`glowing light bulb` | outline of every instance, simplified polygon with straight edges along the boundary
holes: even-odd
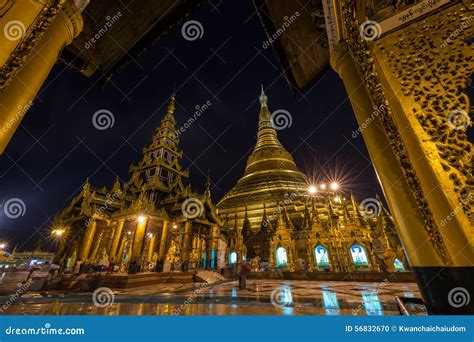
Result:
[[[322,183],[321,185],[320,183],[320,187],[322,190],[326,189],[326,184]]]
[[[56,235],[59,236],[63,235],[64,234],[64,230],[63,229],[59,229],[56,231]]]
[[[308,187],[308,193],[310,194],[314,194],[318,191],[317,190],[316,186],[312,185]]]
[[[336,190],[339,189],[339,184],[336,182],[332,182],[330,186],[332,190]]]
[[[144,223],[146,219],[144,215],[139,215],[137,219],[139,223]]]

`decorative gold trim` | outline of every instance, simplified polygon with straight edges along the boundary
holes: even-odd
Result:
[[[371,97],[373,104],[380,109],[380,114],[377,118],[384,129],[389,139],[391,147],[397,157],[401,169],[418,205],[419,210],[425,223],[425,227],[436,252],[446,265],[451,265],[452,261],[425,197],[417,175],[409,159],[406,147],[396,127],[390,108],[386,105],[387,101],[383,92],[375,66],[371,50],[369,49],[367,41],[361,39],[359,29],[360,24],[354,14],[354,5],[352,1],[348,0],[343,0],[342,7],[342,11],[343,23],[346,35],[345,40],[352,56],[358,64],[362,79]],[[346,54],[340,53],[333,62],[337,65],[337,60],[339,60]]]
[[[54,0],[50,6],[45,6],[40,13],[34,24],[32,26],[26,33],[22,40],[10,56],[4,65],[0,69],[0,93],[3,91],[23,65],[32,50],[46,31],[56,16],[60,11],[65,1],[66,0]]]

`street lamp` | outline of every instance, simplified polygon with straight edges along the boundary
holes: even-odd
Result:
[[[336,182],[332,182],[330,185],[331,190],[335,190],[334,191],[339,189],[339,184]]]
[[[320,185],[320,189],[324,190],[325,188],[326,190],[326,184],[325,183],[321,183]]]

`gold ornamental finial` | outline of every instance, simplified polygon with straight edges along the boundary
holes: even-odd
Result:
[[[169,103],[167,113],[170,114],[174,113],[175,107],[176,90],[174,89],[172,94],[170,98],[170,102]]]
[[[262,107],[265,106],[266,108],[267,104],[267,96],[266,96],[264,91],[263,84],[261,86],[261,94],[259,100]]]

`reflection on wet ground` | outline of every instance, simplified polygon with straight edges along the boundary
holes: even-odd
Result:
[[[91,293],[62,294],[58,292],[52,292],[48,294],[27,294],[5,310],[2,314],[23,315],[187,315],[398,315],[399,311],[394,296],[411,296],[420,297],[416,283],[376,283],[295,281],[249,280],[247,290],[239,290],[237,282],[233,281],[202,287],[174,284],[164,284],[130,289],[114,290],[114,303],[103,307],[93,305]],[[0,300],[4,303],[9,299],[3,296]]]

